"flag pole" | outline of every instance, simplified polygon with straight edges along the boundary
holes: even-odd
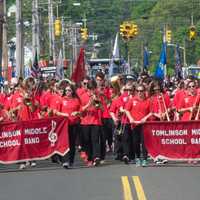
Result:
[[[167,73],[167,45],[164,45],[164,48],[166,48],[165,50],[166,56],[166,62],[164,66],[164,80],[166,80]],[[164,25],[163,38],[163,43],[164,43],[168,42],[166,40],[166,35],[167,25]]]

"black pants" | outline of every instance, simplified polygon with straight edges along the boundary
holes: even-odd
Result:
[[[122,138],[123,154],[124,155],[129,157],[129,158],[133,159],[133,154],[134,154],[133,150],[132,139],[132,131],[130,125],[131,124],[122,124],[123,129]]]
[[[122,140],[122,134],[118,134],[120,133],[116,130],[119,130],[121,128],[121,124],[118,124],[118,125],[114,127],[114,151],[117,156],[117,157],[119,160],[122,159],[123,153],[123,147],[122,143],[123,145]]]
[[[103,129],[105,136],[106,141],[107,141],[109,146],[111,146],[113,142],[113,123],[111,118],[106,118],[104,119],[103,120]]]
[[[70,162],[68,163],[73,164],[74,162],[76,147],[76,139],[78,134],[77,129],[78,128],[76,124],[74,125],[69,125],[68,128],[69,144],[70,149],[68,153],[64,156],[63,156],[62,160],[63,164],[65,162]]]
[[[100,139],[101,129],[102,127],[98,125],[84,125],[86,126],[82,126],[82,130],[84,141],[84,148],[88,156],[88,161],[92,161],[96,158],[100,158]]]
[[[144,136],[142,130],[142,125],[140,125],[136,126],[133,130],[132,137],[133,135],[132,139],[133,137],[133,145],[134,151],[136,155],[136,158],[141,158],[141,150],[142,152],[144,161],[145,159],[146,161],[147,157],[148,154],[144,144]]]
[[[100,140],[101,144],[101,145],[100,149],[101,147],[100,154],[101,152],[100,159],[103,160],[104,160],[106,155],[106,142],[108,142],[108,146],[109,144],[110,148],[113,142],[113,124],[111,119],[107,118],[106,119],[102,119],[103,123],[101,134]]]

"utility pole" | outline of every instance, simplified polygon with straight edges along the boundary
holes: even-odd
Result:
[[[64,29],[65,24],[64,23],[64,17],[62,17],[62,44],[63,58],[64,61],[65,57],[65,42]]]
[[[33,59],[35,56],[36,51],[38,56],[39,54],[40,56],[40,29],[39,25],[40,25],[39,19],[38,6],[38,0],[32,0],[32,25],[33,23],[32,28],[32,49]]]
[[[7,36],[7,23],[6,8],[6,0],[4,0],[4,16],[3,31],[3,48],[2,52],[3,50],[2,55],[3,53],[2,63],[4,74],[5,81],[6,80],[8,80],[8,51]]]
[[[24,67],[24,46],[23,29],[23,25],[22,10],[23,0],[16,0],[16,67],[17,77],[23,77]]]
[[[2,79],[2,51],[3,43],[2,45],[3,41],[3,27],[4,17],[3,19],[4,13],[4,0],[0,0],[0,80],[1,78],[0,82]]]
[[[52,25],[53,23],[52,18],[52,0],[48,0],[48,12],[49,26],[49,58],[52,59],[53,59],[52,46]]]
[[[54,27],[53,11],[53,4],[52,0],[48,0],[48,9],[49,25],[49,56],[51,60],[52,58],[54,62],[56,57],[55,52],[55,42]]]

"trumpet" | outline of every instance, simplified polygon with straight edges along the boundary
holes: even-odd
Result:
[[[101,106],[101,102],[96,94],[94,94],[91,96],[92,100],[92,105],[96,107],[97,108],[99,108]]]

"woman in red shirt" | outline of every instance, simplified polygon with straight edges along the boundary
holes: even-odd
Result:
[[[181,121],[185,121],[194,120],[196,117],[197,109],[200,102],[200,94],[198,93],[197,92],[196,86],[194,81],[189,81],[187,85],[187,90],[184,96],[182,96],[180,105],[178,110],[181,115],[180,119]]]
[[[145,167],[147,164],[147,151],[144,145],[144,138],[142,130],[142,126],[141,124],[145,122],[151,116],[150,109],[150,102],[145,93],[146,92],[145,89],[144,85],[140,84],[136,86],[136,95],[129,101],[125,111],[126,114],[129,119],[130,123],[132,124],[133,130],[133,144],[136,155],[136,166],[140,166],[141,165]],[[140,144],[142,144],[142,148],[143,160],[141,160],[141,155]]]
[[[61,107],[60,111],[55,113],[58,115],[67,117],[69,121],[68,132],[70,149],[69,154],[67,154],[62,158],[63,166],[63,167],[68,168],[68,164],[71,166],[73,166],[75,154],[76,140],[78,132],[77,129],[78,126],[77,126],[80,120],[80,101],[77,95],[76,94],[75,89],[72,85],[68,85],[64,90],[64,94],[62,98]]]

